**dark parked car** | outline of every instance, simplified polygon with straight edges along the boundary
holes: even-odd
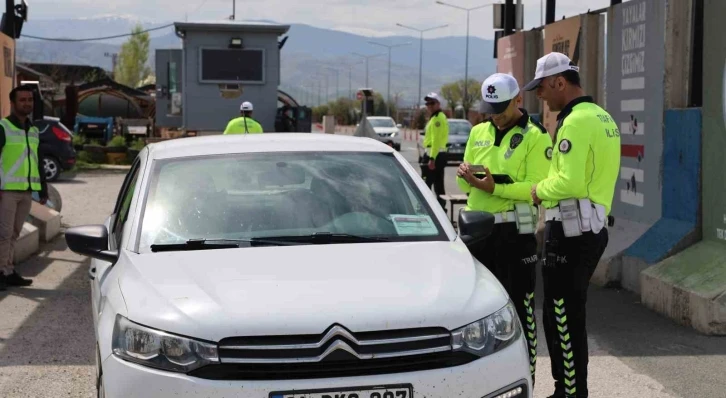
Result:
[[[46,116],[44,119],[35,120],[34,123],[40,132],[40,146],[39,151],[42,157],[40,161],[45,171],[46,179],[49,182],[56,181],[62,172],[72,169],[76,162],[76,153],[72,145],[73,133],[56,118]]]
[[[449,138],[447,144],[447,152],[441,154],[447,159],[447,163],[461,163],[463,160],[464,153],[471,129],[472,129],[472,125],[467,119],[448,119],[449,129]],[[419,161],[420,163],[424,152],[423,143],[424,135],[424,131],[419,132],[419,140],[417,145],[419,154]]]

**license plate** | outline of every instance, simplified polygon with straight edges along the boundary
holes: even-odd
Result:
[[[450,151],[448,152],[455,153],[463,153],[464,151],[464,149],[460,148],[452,148],[448,150]]]
[[[373,387],[351,388],[332,390],[314,390],[302,391],[276,392],[270,393],[270,398],[412,398],[412,387],[408,386],[384,386],[380,387]]]

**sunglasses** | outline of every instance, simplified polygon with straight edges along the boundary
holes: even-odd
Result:
[[[426,102],[425,105],[427,106],[431,106],[435,105],[435,102]]]

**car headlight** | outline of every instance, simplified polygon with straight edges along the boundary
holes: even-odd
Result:
[[[502,349],[514,342],[521,334],[522,331],[513,302],[509,301],[503,308],[487,317],[472,323],[456,330],[452,332],[452,346],[455,351],[466,351],[481,357],[489,355]]]
[[[125,360],[142,365],[165,370],[185,373],[209,364],[219,363],[218,353],[216,344],[198,341],[191,339],[174,335],[136,324],[121,315],[117,315],[113,332],[112,350],[115,355]]]

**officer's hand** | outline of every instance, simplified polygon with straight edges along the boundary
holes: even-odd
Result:
[[[536,184],[532,186],[531,193],[532,198],[534,203],[538,205],[541,204],[542,200],[539,198],[538,197],[536,192],[537,186]]]
[[[495,184],[494,179],[489,169],[485,167],[484,171],[485,171],[486,176],[482,179],[475,178],[477,181],[475,187],[486,192],[491,194],[494,192]]]
[[[462,163],[457,170],[457,176],[463,178],[469,171],[469,164],[467,163]]]
[[[433,159],[430,159],[428,163],[428,168],[431,170],[435,170],[435,163]]]

